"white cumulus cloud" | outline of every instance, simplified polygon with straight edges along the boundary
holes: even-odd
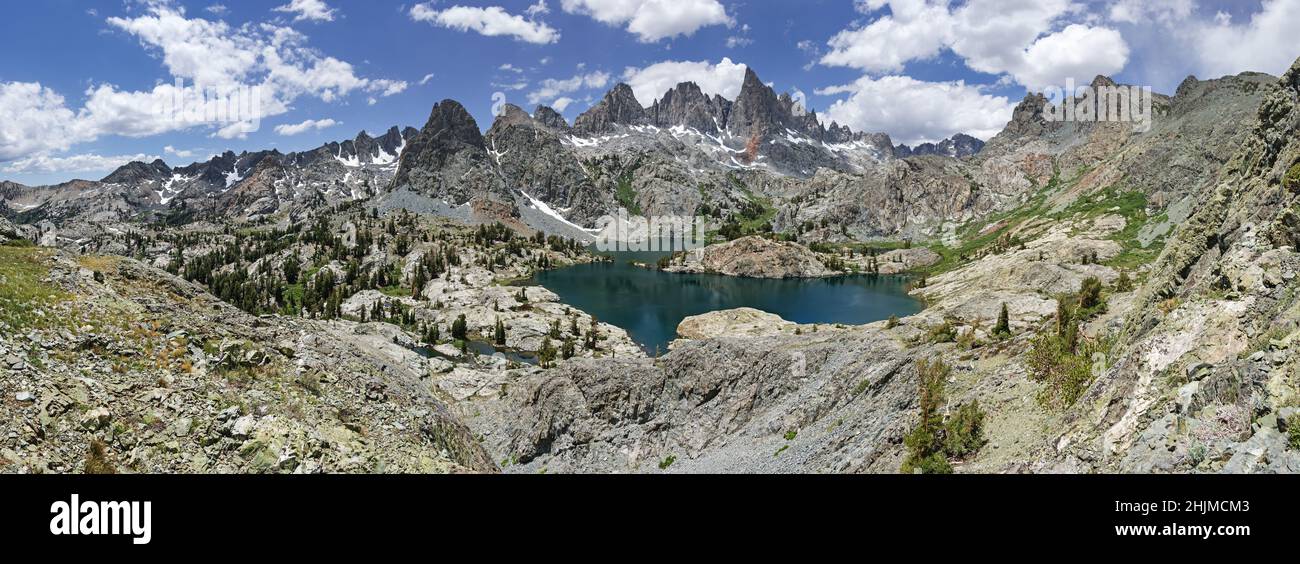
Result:
[[[324,55],[308,45],[307,36],[290,28],[268,23],[248,23],[235,28],[221,21],[188,16],[182,8],[167,0],[150,0],[142,12],[130,17],[108,17],[108,27],[135,39],[158,58],[173,80],[161,82],[149,90],[129,90],[110,83],[94,84],[85,89],[81,108],[69,107],[63,95],[39,83],[2,82],[0,88],[0,161],[44,157],[105,136],[143,137],[202,127],[220,138],[242,137],[256,130],[261,119],[286,113],[296,99],[307,95],[330,103],[359,90],[386,97],[407,89],[407,82],[359,77],[350,63]],[[231,121],[225,103],[237,94],[250,103]],[[196,114],[201,119],[190,119],[184,112]]]
[[[76,114],[66,106],[64,98],[54,91],[38,83],[0,82],[0,130],[0,161],[8,161],[35,153],[66,149],[78,139]]]
[[[1205,78],[1216,77],[1248,71],[1256,71],[1279,75],[1288,69],[1300,54],[1295,36],[1300,27],[1300,0],[1264,0],[1259,12],[1253,13],[1248,21],[1234,25],[1229,18],[1217,18],[1212,22],[1200,22],[1190,27],[1188,40],[1196,57],[1195,72]]]
[[[706,95],[720,95],[728,99],[735,99],[739,94],[744,80],[746,65],[734,62],[729,58],[723,58],[717,64],[706,61],[664,61],[641,68],[630,67],[624,71],[623,81],[631,87],[639,102],[643,105],[649,107],[666,92],[683,82],[695,82]]]
[[[597,89],[606,87],[610,82],[611,76],[608,72],[596,71],[589,73],[576,75],[567,79],[547,79],[542,81],[539,89],[528,94],[528,104],[533,105],[584,89]]]
[[[641,42],[651,43],[681,35],[690,36],[703,27],[718,25],[731,25],[735,22],[727,13],[725,7],[717,0],[561,0],[561,7],[565,12],[586,15],[605,24],[616,26],[626,26],[627,31],[637,36]]]
[[[283,124],[275,127],[275,132],[284,136],[291,136],[300,134],[309,131],[313,131],[325,129],[340,124],[334,120],[328,119],[314,120],[309,119],[297,124]]]
[[[1015,103],[1004,97],[986,94],[979,88],[960,81],[944,82],[923,82],[907,76],[892,75],[878,78],[863,77],[851,84],[817,90],[818,95],[849,95],[831,105],[822,116],[823,123],[833,121],[857,131],[886,132],[896,142],[911,144],[940,141],[957,133],[964,133],[986,140],[997,134],[1010,121]]]
[[[294,18],[295,22],[304,20],[329,22],[334,20],[334,15],[336,11],[328,6],[323,0],[292,0],[289,4],[274,8],[272,11],[296,14]]]
[[[195,152],[191,150],[181,150],[169,145],[164,147],[164,154],[172,155],[184,159],[194,157]]]
[[[512,37],[517,40],[535,44],[548,44],[557,42],[560,38],[560,32],[543,22],[511,14],[500,6],[479,7],[453,6],[443,10],[435,9],[431,3],[421,3],[412,7],[408,14],[415,21],[427,22],[434,25],[464,32],[472,31],[489,37],[502,36]]]
[[[25,158],[8,163],[1,170],[6,173],[13,174],[37,174],[102,172],[107,173],[133,161],[150,162],[160,159],[155,155],[138,154],[133,155],[103,156],[96,154],[81,154],[57,157],[41,155]]]
[[[569,106],[575,102],[575,100],[569,97],[562,97],[553,101],[550,105],[551,108],[560,113],[563,113]]]
[[[1123,69],[1128,61],[1130,52],[1124,37],[1114,29],[1071,20],[1077,16],[1078,6],[1069,0],[971,0],[954,9],[947,0],[862,0],[857,5],[860,11],[877,16],[868,24],[843,30],[831,38],[820,62],[825,65],[856,68],[872,73],[898,73],[909,62],[933,59],[947,48],[964,60],[967,66],[976,71],[1006,76],[1031,90],[1059,84],[1069,77],[1086,82],[1098,74],[1113,74]]]

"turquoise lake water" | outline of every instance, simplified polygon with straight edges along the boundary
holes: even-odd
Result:
[[[649,353],[666,352],[668,343],[676,337],[676,328],[685,317],[720,310],[748,307],[776,314],[787,320],[802,324],[821,323],[864,324],[886,319],[891,315],[902,317],[921,311],[923,304],[906,293],[908,277],[856,275],[824,279],[795,279],[777,280],[742,278],[717,275],[665,273],[632,265],[631,260],[652,264],[663,254],[647,253],[620,253],[611,255],[615,261],[582,265],[537,273],[532,282],[557,294],[562,301],[623,329]]]

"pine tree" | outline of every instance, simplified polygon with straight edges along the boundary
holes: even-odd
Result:
[[[1102,295],[1102,282],[1096,277],[1089,277],[1082,282],[1081,289],[1078,298],[1078,307],[1082,316],[1086,318],[1092,313],[1104,312],[1105,308],[1105,302]]]
[[[586,334],[584,344],[585,348],[589,350],[596,350],[599,339],[597,321],[594,315],[591,319],[590,326]]]
[[[1062,296],[1058,298],[1058,306],[1056,315],[1057,329],[1057,336],[1063,345],[1064,350],[1072,354],[1077,350],[1078,335],[1078,325],[1074,318],[1074,313],[1070,302],[1067,296]]]
[[[462,314],[452,323],[452,338],[454,339],[463,341],[467,339],[468,335],[466,315]]]
[[[555,359],[556,353],[551,340],[549,336],[544,338],[541,349],[539,352],[540,362],[540,366],[543,368],[550,368]]]
[[[498,346],[506,346],[506,330],[504,325],[498,316],[496,320],[494,335],[494,343]]]
[[[1115,284],[1115,291],[1122,293],[1128,292],[1133,290],[1134,284],[1127,271],[1122,270]]]
[[[908,453],[900,470],[904,473],[951,473],[952,469],[944,454],[944,428],[943,415],[938,411],[942,404],[946,380],[951,372],[950,368],[940,360],[931,361],[922,359],[917,361],[916,366],[918,384],[917,388],[920,417],[917,426],[905,436],[904,440]]]
[[[1006,303],[1004,302],[1001,306],[1001,310],[993,334],[1000,336],[1011,336],[1011,331],[1009,323],[1009,311]]]
[[[419,265],[421,266],[416,268],[412,285],[412,297],[419,298],[421,297],[423,289],[427,281],[423,265]]]

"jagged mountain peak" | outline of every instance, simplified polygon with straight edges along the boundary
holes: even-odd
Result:
[[[533,118],[538,122],[546,126],[562,131],[567,131],[571,128],[568,123],[562,115],[551,107],[543,105],[538,105],[533,114]]]
[[[168,177],[172,174],[171,168],[161,159],[157,159],[151,163],[146,163],[138,161],[134,161],[120,167],[100,181],[106,183],[128,184]]]
[[[680,83],[668,91],[659,99],[655,101],[649,111],[652,124],[661,127],[669,127],[682,126],[709,133],[716,133],[720,131],[727,120],[732,104],[719,96],[711,98],[705,94],[698,84],[689,81]]]
[[[484,148],[484,140],[477,123],[473,117],[463,105],[453,99],[446,99],[434,105],[429,118],[420,134],[430,140],[445,144],[459,143],[480,148]]]
[[[1099,74],[1095,76],[1090,84],[1093,88],[1106,87],[1112,87],[1118,85],[1111,77]]]
[[[600,133],[607,132],[616,125],[646,125],[646,113],[644,108],[637,99],[631,87],[625,83],[619,83],[605,95],[601,102],[581,115],[575,120],[574,129],[584,133]]]
[[[790,116],[785,112],[780,99],[773,89],[761,81],[752,67],[747,67],[741,90],[733,105],[732,112],[726,128],[737,136],[749,138],[760,138],[784,128],[789,121]]]
[[[516,126],[535,127],[540,123],[531,115],[520,107],[513,104],[505,104],[495,118],[492,125],[486,134],[486,138],[491,138],[498,132],[504,129]]]

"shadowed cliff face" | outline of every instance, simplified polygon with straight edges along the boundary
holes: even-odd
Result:
[[[446,100],[434,106],[428,122],[403,153],[393,182],[393,186],[405,186],[423,195],[446,200],[449,204],[462,205],[475,198],[513,202],[513,198],[494,166],[477,123],[463,106],[452,100]]]

